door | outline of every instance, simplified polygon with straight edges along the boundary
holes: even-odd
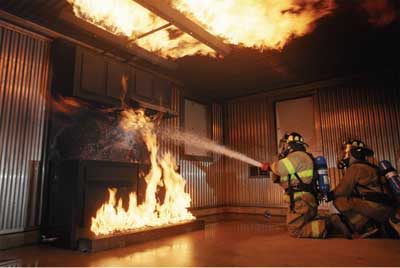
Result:
[[[317,98],[313,96],[304,97],[286,100],[276,102],[275,108],[276,122],[276,127],[277,143],[279,146],[279,140],[281,139],[285,132],[296,132],[302,135],[305,141],[309,145],[308,150],[316,156],[322,154],[321,137],[321,133],[319,121],[319,115]]]

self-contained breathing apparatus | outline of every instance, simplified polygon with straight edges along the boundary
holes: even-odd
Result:
[[[394,196],[395,196],[400,199],[400,177],[397,171],[393,166],[388,160],[383,160],[378,165],[382,175],[385,177],[388,184]]]

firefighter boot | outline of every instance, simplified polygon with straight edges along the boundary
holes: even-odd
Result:
[[[342,235],[343,234],[345,238],[350,239],[352,239],[352,232],[350,228],[346,225],[338,214],[334,214],[329,217],[329,222],[332,228],[330,229],[334,229],[340,231]]]

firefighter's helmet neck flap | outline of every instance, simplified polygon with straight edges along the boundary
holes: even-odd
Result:
[[[352,163],[357,161],[360,162],[366,161],[366,157],[371,156],[373,156],[374,152],[370,149],[366,147],[365,143],[359,140],[354,139],[350,139],[346,141],[342,144],[342,145],[340,153],[338,160],[338,169],[344,169],[349,167]]]
[[[304,142],[304,138],[299,134],[295,132],[290,132],[292,133],[285,133],[281,140],[280,139],[279,147],[281,151],[279,157],[281,159],[287,157],[288,154],[293,152],[296,151],[306,151],[306,146],[309,146]]]

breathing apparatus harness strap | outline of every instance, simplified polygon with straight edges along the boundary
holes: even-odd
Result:
[[[354,188],[354,190],[351,195],[351,197],[359,198],[365,200],[373,202],[383,204],[381,205],[391,206],[393,205],[395,201],[389,195],[384,192],[383,184],[380,179],[381,178],[377,178],[380,180],[378,180],[381,192],[374,191],[376,190],[372,189],[366,185],[364,185],[357,183]],[[358,161],[354,163],[364,164],[373,168],[377,170],[377,175],[379,176],[379,168],[376,166],[368,162],[364,161]],[[360,188],[370,191],[369,192],[361,193],[359,189]]]
[[[289,159],[285,158],[281,160],[289,172],[288,176],[281,177],[281,181],[288,181],[288,188],[284,191],[288,194],[290,201],[290,211],[295,212],[294,206],[295,200],[295,193],[303,192],[307,192],[312,194],[317,200],[318,194],[315,183],[314,179],[315,174],[314,169],[307,170],[296,173],[295,169]],[[308,184],[303,182],[302,177],[308,177],[313,176],[312,182]],[[294,186],[291,183],[292,176],[295,176],[298,181],[298,184]],[[312,155],[306,152],[305,152],[313,161],[314,166],[314,159]]]

